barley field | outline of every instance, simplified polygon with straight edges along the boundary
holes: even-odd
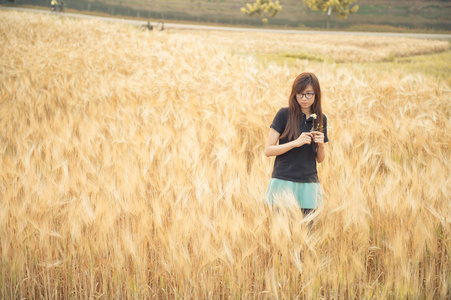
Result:
[[[388,299],[451,299],[451,88],[449,42],[391,38],[291,35],[182,31],[145,32],[126,25],[14,12],[0,12],[0,299]],[[274,161],[263,154],[270,123],[279,108],[287,105],[288,92],[297,73],[309,70],[317,75],[323,88],[323,109],[331,125],[325,163],[319,164],[319,175],[324,191],[324,206],[305,219],[299,210],[283,208],[277,213],[263,203]]]

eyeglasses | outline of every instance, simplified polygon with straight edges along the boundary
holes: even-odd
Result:
[[[308,93],[302,93],[296,94],[296,98],[301,99],[304,97],[307,99],[312,99],[315,94],[316,93],[312,93],[310,92]]]

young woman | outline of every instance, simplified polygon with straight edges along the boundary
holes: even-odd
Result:
[[[276,156],[273,172],[265,196],[266,203],[273,205],[288,193],[293,195],[304,214],[308,214],[322,203],[322,194],[317,172],[317,163],[324,161],[326,154],[325,144],[328,140],[327,133],[327,117],[322,113],[321,102],[321,93],[319,81],[313,73],[301,73],[294,81],[288,103],[289,106],[280,109],[273,120],[266,144],[265,156]]]

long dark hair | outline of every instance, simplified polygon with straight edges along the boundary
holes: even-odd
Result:
[[[287,138],[291,140],[298,138],[301,133],[300,130],[300,124],[302,121],[302,112],[301,107],[296,99],[296,95],[302,92],[310,85],[313,87],[315,100],[311,107],[312,113],[316,113],[317,117],[313,124],[313,128],[319,131],[323,132],[323,117],[321,105],[321,91],[319,82],[317,78],[313,73],[305,72],[298,75],[294,81],[289,99],[288,114],[288,120],[285,129],[280,138]]]

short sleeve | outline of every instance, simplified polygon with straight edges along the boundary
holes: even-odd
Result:
[[[286,108],[281,108],[277,113],[270,127],[277,131],[280,134],[282,134],[285,129],[287,121],[287,117],[288,109]]]
[[[323,114],[323,120],[324,136],[324,141],[325,143],[329,141],[327,131],[328,126],[327,125],[327,119],[326,115]]]

